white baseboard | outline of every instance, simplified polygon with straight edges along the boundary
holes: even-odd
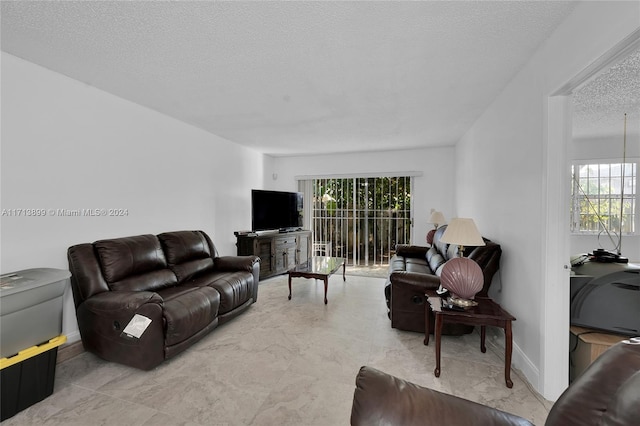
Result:
[[[534,389],[541,395],[540,374],[538,369],[530,360],[518,346],[518,345],[514,343],[513,348],[512,363],[513,367],[519,370]]]
[[[517,370],[516,374],[524,376],[523,379],[527,380],[533,389],[540,394],[540,374],[538,369],[519,347],[516,343],[513,343],[512,350],[512,370]],[[505,343],[504,334],[501,329],[490,327],[492,328],[487,328],[486,344],[494,347],[494,349],[502,359],[504,359]]]
[[[67,340],[63,346],[72,344],[81,340],[81,337],[78,329],[74,331],[72,331],[65,334],[67,338]]]

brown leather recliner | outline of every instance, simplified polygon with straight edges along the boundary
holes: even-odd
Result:
[[[419,386],[366,366],[361,368],[357,376],[351,415],[351,425],[383,425],[387,426],[434,425],[460,426],[465,425],[532,425],[529,421],[521,417],[461,398]],[[547,426],[601,425],[636,426],[640,424],[640,340],[633,339],[621,342],[611,347],[592,363],[555,402],[545,422]]]
[[[68,259],[77,320],[84,348],[104,359],[147,370],[183,351],[218,326],[248,309],[251,304],[257,301],[260,261],[257,256],[220,256],[208,235],[201,231],[178,231],[154,235],[143,235],[98,241],[91,244],[80,244],[68,248]],[[151,323],[138,339],[122,332],[136,314],[150,319]]]
[[[450,259],[458,256],[457,246],[445,243],[440,240],[448,225],[443,225],[437,229],[434,235],[432,247],[427,247],[411,245],[397,245],[396,253],[390,262],[388,280],[385,286],[385,296],[392,328],[409,331],[424,332],[424,306],[426,302],[425,293],[427,289],[434,290],[440,286],[440,272],[445,262]],[[487,296],[494,274],[498,271],[502,251],[500,245],[485,238],[486,246],[470,247],[465,247],[464,255],[478,264],[483,271],[484,279],[484,284],[478,295]],[[444,324],[443,334],[458,335],[472,331],[474,327],[457,324]],[[430,325],[432,334],[435,320],[431,318]]]

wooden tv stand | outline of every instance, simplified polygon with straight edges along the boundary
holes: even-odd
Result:
[[[312,256],[311,243],[312,245],[311,231],[305,230],[280,233],[276,232],[257,235],[253,233],[244,235],[241,234],[237,235],[237,255],[255,255],[261,257],[260,272],[260,280],[270,277],[286,273],[297,265],[306,262]]]

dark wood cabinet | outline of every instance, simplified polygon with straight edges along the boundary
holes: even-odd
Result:
[[[311,255],[311,231],[295,231],[284,233],[271,233],[260,235],[253,234],[237,235],[237,255],[255,255],[261,257],[260,272],[260,279],[262,279],[285,273],[297,265],[306,262]]]

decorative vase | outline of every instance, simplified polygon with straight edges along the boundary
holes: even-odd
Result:
[[[467,258],[453,258],[445,263],[440,276],[442,287],[446,288],[453,295],[459,298],[466,299],[473,299],[476,294],[483,288],[484,278],[481,268],[476,262]]]

